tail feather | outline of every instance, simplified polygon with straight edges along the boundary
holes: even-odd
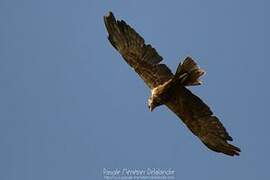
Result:
[[[196,63],[191,57],[187,57],[184,61],[184,62],[179,64],[175,74],[174,76],[175,80],[179,81],[185,86],[193,86],[202,84],[202,83],[199,78],[204,74],[205,74],[205,71],[199,68],[199,67]]]

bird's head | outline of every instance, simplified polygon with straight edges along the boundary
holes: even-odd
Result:
[[[155,98],[155,96],[150,96],[148,100],[148,107],[151,112],[156,108],[156,107],[161,105],[161,103],[159,103],[158,98]]]

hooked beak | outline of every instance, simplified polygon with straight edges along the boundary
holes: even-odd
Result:
[[[148,107],[151,113],[153,111],[153,107],[150,105],[148,105]]]

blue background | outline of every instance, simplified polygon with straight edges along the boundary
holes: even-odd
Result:
[[[175,170],[177,179],[243,179],[248,180],[269,178],[270,146],[269,135],[269,75],[268,71],[270,54],[269,1],[263,0],[254,1],[242,0],[213,1],[209,0],[152,1],[58,0],[0,0],[0,153],[0,180],[43,180],[75,179],[86,180],[103,179],[102,168],[171,168]],[[159,107],[151,114],[147,108],[148,88],[139,78],[112,47],[106,38],[107,34],[103,22],[103,17],[109,10],[113,11],[116,17],[125,20],[141,34],[147,42],[152,44],[164,58],[164,62],[174,71],[180,60],[188,55],[192,56],[207,73],[203,78],[203,86],[190,88],[207,103],[221,120],[234,139],[233,143],[243,149],[240,157],[230,157],[210,151],[192,134],[178,118],[165,107]]]

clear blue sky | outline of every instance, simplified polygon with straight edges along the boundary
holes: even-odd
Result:
[[[270,90],[268,69],[270,65],[270,23],[269,1],[233,0],[221,1],[207,0],[153,1],[58,0],[0,0],[0,145],[0,180],[7,180],[102,180],[102,168],[174,168],[177,179],[195,179],[214,180],[243,179],[247,180],[260,179],[269,179],[270,125],[269,112]],[[191,55],[207,73],[203,78],[204,85],[197,87],[191,90],[202,98],[222,121],[234,139],[234,144],[242,148],[241,157],[230,157],[210,151],[195,137],[188,130],[179,119],[165,107],[159,107],[151,114],[147,108],[148,89],[111,46],[106,38],[107,34],[103,22],[103,16],[109,11],[113,11],[117,18],[124,19],[138,31],[148,43],[152,44],[164,58],[164,62],[174,71],[179,62],[187,55]]]

